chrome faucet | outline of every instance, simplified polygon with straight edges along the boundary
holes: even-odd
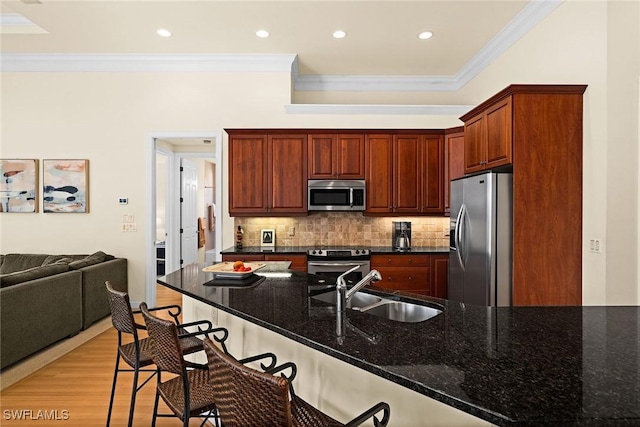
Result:
[[[345,311],[347,303],[354,294],[371,282],[376,282],[382,280],[380,273],[376,270],[372,270],[350,289],[347,289],[345,277],[352,272],[360,268],[360,266],[356,266],[338,277],[336,283],[336,332],[338,336],[338,341],[341,345],[347,328],[354,329],[373,343],[377,343],[377,337],[368,335],[359,330],[349,323]]]
[[[376,269],[372,270],[350,289],[347,289],[345,277],[352,272],[360,268],[360,266],[356,266],[342,274],[337,278],[336,285],[336,304],[337,312],[341,313],[345,311],[347,303],[352,296],[371,282],[373,283],[382,280],[382,277]]]

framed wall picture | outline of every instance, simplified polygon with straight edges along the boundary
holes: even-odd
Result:
[[[262,229],[261,232],[261,246],[264,246],[271,247],[275,246],[275,230],[273,229]]]
[[[2,181],[0,184],[0,212],[34,213],[38,211],[38,180],[39,172],[37,159],[0,159],[0,174]]]
[[[59,212],[68,213],[89,213],[89,193],[88,178],[89,160],[49,159],[43,159],[43,212],[48,213],[55,213]]]

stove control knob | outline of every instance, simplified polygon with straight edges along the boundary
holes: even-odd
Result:
[[[320,251],[319,249],[318,254],[321,255],[323,251],[321,249]]]
[[[359,254],[360,252],[360,250],[355,250],[355,254]]]

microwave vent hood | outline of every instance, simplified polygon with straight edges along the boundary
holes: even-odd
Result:
[[[308,211],[365,211],[365,206],[366,188],[364,180],[308,180]]]

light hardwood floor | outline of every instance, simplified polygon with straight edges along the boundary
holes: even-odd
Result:
[[[110,329],[20,381],[8,387],[0,393],[0,425],[4,427],[15,426],[21,427],[34,426],[92,427],[105,425],[115,362],[117,334],[114,328]],[[126,426],[131,389],[132,373],[119,373],[111,425],[115,427]],[[153,406],[155,380],[151,380],[138,394],[135,413],[134,426],[146,427],[150,425]],[[158,285],[157,305],[181,304],[180,294]],[[177,418],[158,418],[157,427],[183,425]],[[190,425],[199,426],[201,421],[195,419],[190,421]],[[161,413],[169,413],[168,409],[161,404]],[[17,420],[15,414],[20,414],[28,419]]]

